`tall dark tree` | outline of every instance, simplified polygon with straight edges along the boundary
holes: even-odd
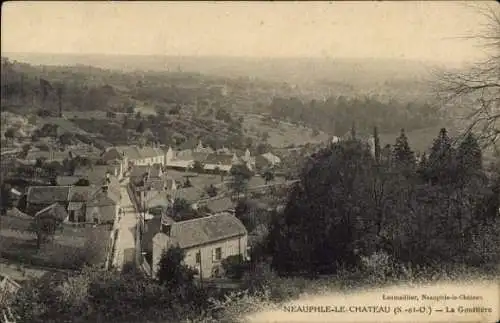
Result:
[[[413,152],[410,148],[407,137],[405,133],[404,129],[401,129],[400,136],[396,140],[393,150],[393,160],[394,164],[397,168],[412,169],[415,164],[415,157]]]
[[[421,156],[417,166],[417,172],[418,176],[425,182],[428,182],[429,180],[429,171],[428,166],[429,168],[427,154],[425,151]]]
[[[476,174],[480,173],[483,169],[482,156],[482,152],[478,142],[475,136],[470,132],[469,132],[461,142],[458,147],[456,155],[457,167],[457,171],[461,173],[462,176]]]
[[[373,133],[374,152],[374,156],[377,163],[380,163],[381,159],[381,153],[380,138],[378,133],[378,129],[375,125]]]
[[[432,183],[448,183],[456,179],[457,174],[454,167],[454,151],[451,140],[446,129],[442,128],[439,133],[438,137],[435,139],[431,148],[428,160],[428,167],[430,179]]]
[[[371,219],[375,218],[372,204],[368,202],[370,199],[374,166],[375,162],[371,153],[364,144],[355,140],[347,140],[315,153],[305,167],[300,177],[301,181],[293,188],[282,216],[275,219],[270,229],[269,246],[273,256],[272,267],[280,274],[290,275],[304,273],[314,276],[319,273],[331,273],[335,271],[337,261],[347,266],[352,266],[357,262],[358,254],[367,251],[373,238]],[[302,259],[298,263],[295,259]]]
[[[356,131],[356,127],[355,122],[352,122],[350,133],[351,139],[356,139],[357,137]]]
[[[145,130],[145,126],[142,120],[141,120],[138,125],[136,129],[136,133],[137,132],[141,134],[144,133]]]
[[[62,103],[64,91],[64,85],[63,83],[59,83],[56,87],[56,92],[58,99],[58,117],[62,118],[62,110],[63,112]]]

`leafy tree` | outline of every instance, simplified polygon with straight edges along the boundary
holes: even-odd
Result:
[[[274,174],[271,169],[266,169],[263,173],[262,175],[265,181],[266,186],[270,180],[271,182],[274,178]]]
[[[0,198],[1,202],[0,207],[0,215],[4,215],[8,209],[12,206],[12,201],[10,193],[10,185],[5,183],[1,183],[0,194]]]
[[[113,323],[146,321],[151,322],[159,321],[179,322],[185,319],[193,319],[206,309],[206,295],[198,291],[194,295],[193,299],[181,299],[175,292],[136,272],[125,272],[119,273],[105,270],[95,267],[85,267],[82,271],[70,275],[60,273],[47,275],[40,278],[28,281],[16,294],[12,306],[13,310],[19,317],[19,321],[28,323],[41,322],[53,323],[60,322],[73,322],[77,323],[92,322],[108,322]]]
[[[127,129],[129,126],[129,121],[127,116],[124,116],[123,120],[123,124],[122,125],[124,129]]]
[[[15,129],[13,128],[8,128],[5,132],[4,136],[5,136],[6,139],[10,140],[13,145],[13,142],[15,138]]]
[[[176,115],[180,114],[181,109],[181,105],[177,104],[177,105],[169,110],[169,114],[172,115]]]
[[[221,181],[222,183],[224,180],[224,178],[225,172],[221,170],[217,165],[214,170],[214,174],[219,175],[220,175]]]
[[[189,178],[190,177],[187,177],[183,185],[184,188],[192,187],[192,184]]]
[[[71,145],[75,139],[74,135],[72,133],[68,132],[65,132],[59,136],[59,142],[63,145]]]
[[[224,271],[226,277],[233,279],[241,279],[245,272],[249,271],[249,263],[245,261],[241,255],[234,255],[226,258],[222,260],[222,264]]]
[[[135,107],[133,106],[128,106],[126,112],[129,114],[134,114],[135,112]]]
[[[180,216],[181,213],[192,210],[191,209],[191,206],[189,202],[186,200],[182,198],[177,198],[174,200],[173,209],[174,216]]]
[[[90,186],[90,183],[88,179],[83,178],[79,179],[74,185],[77,186]]]
[[[140,111],[137,111],[135,117],[137,120],[141,120],[142,119],[142,115]]]
[[[270,136],[268,132],[267,131],[263,131],[265,132],[262,132],[260,137],[261,141],[265,143],[269,138]]]
[[[22,146],[22,150],[21,155],[20,157],[24,159],[25,158],[26,158],[28,154],[31,149],[31,145],[29,144],[25,144]]]
[[[212,184],[210,184],[206,189],[207,193],[209,197],[213,197],[217,196],[218,192],[217,193],[217,188]]]
[[[256,151],[258,155],[264,154],[270,151],[272,147],[269,144],[265,143],[259,143],[256,148]]]
[[[164,118],[166,114],[165,109],[162,107],[161,106],[157,106],[155,109],[156,115],[161,118]]]
[[[253,175],[253,173],[249,170],[247,166],[243,164],[236,164],[238,165],[233,165],[230,171],[230,174],[232,178],[230,185],[230,188],[233,190],[234,196],[239,197],[241,193],[245,191],[248,182]]]
[[[188,292],[191,290],[195,289],[194,282],[194,277],[196,273],[196,270],[185,265],[184,264],[185,253],[180,247],[174,247],[168,249],[163,253],[158,266],[157,277],[161,285],[165,286],[168,290],[183,291]]]
[[[52,114],[49,110],[45,109],[39,109],[37,112],[37,114],[38,116],[43,118],[46,117],[50,117]]]
[[[202,163],[201,162],[197,160],[198,161],[195,161],[192,168],[194,172],[201,173],[205,172],[204,171],[204,168]]]
[[[57,230],[61,228],[63,220],[52,214],[46,214],[48,213],[37,216],[32,223],[31,229],[36,233],[37,237],[37,248],[40,249],[42,244],[48,241],[53,238]]]

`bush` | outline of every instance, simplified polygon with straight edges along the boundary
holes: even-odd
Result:
[[[225,276],[232,279],[241,279],[246,271],[249,269],[249,263],[245,261],[241,255],[234,255],[227,258],[222,261],[222,265],[225,273]]]

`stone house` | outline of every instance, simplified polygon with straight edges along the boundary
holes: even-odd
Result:
[[[228,173],[231,169],[233,165],[239,163],[239,158],[234,154],[222,154],[215,153],[208,155],[204,162],[203,166],[205,171],[213,172],[217,170]]]
[[[108,148],[104,153],[101,158],[105,163],[119,163],[124,171],[129,169],[132,165],[152,165],[157,163],[166,166],[168,160],[172,158],[172,151],[170,148],[166,151],[158,147],[145,146],[141,147],[133,145],[134,146],[117,146]]]
[[[155,278],[159,262],[164,251],[176,246],[180,247],[185,253],[185,264],[197,270],[200,278],[205,279],[215,277],[221,277],[223,274],[222,261],[228,257],[239,255],[247,258],[247,246],[248,236],[247,231],[243,224],[235,216],[228,213],[222,213],[214,215],[180,222],[175,222],[166,218],[162,219],[160,232],[154,235],[152,243],[152,273]]]

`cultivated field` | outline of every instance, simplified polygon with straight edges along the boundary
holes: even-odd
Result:
[[[85,264],[95,264],[104,263],[107,251],[108,243],[111,227],[108,225],[80,227],[69,225],[65,225],[56,232],[52,240],[42,244],[40,249],[37,249],[37,236],[31,229],[30,221],[11,216],[2,216],[0,224],[0,258],[10,259],[16,261],[28,264],[52,267],[72,269],[78,269]]]

